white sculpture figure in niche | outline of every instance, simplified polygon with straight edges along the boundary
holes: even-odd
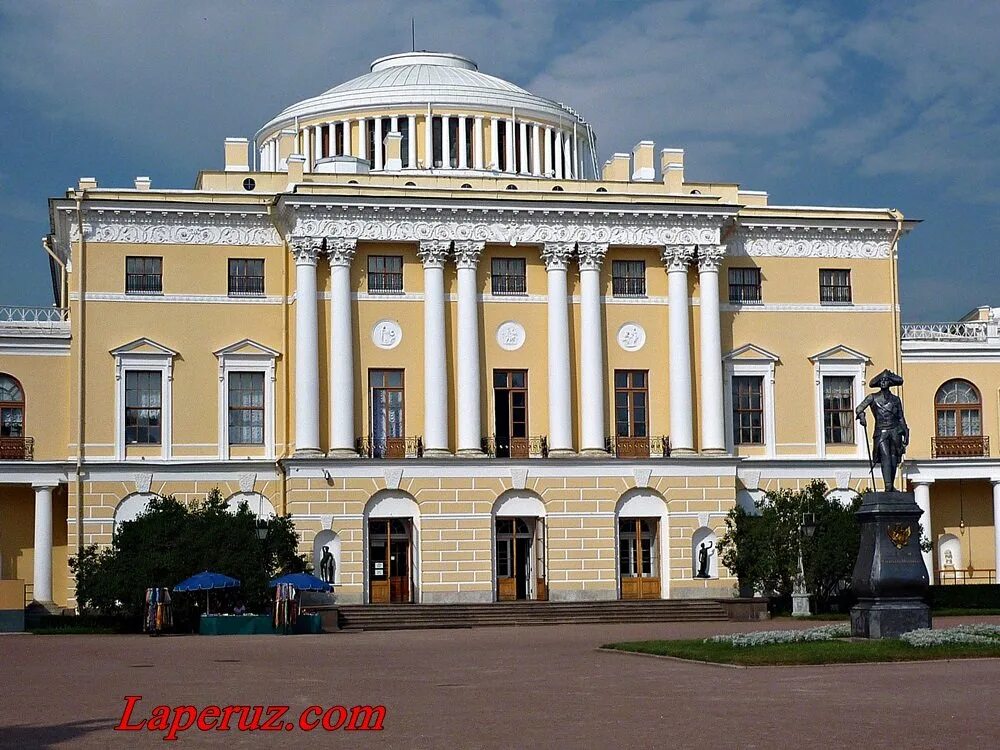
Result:
[[[944,550],[943,568],[954,568],[954,560],[952,551],[949,549]]]

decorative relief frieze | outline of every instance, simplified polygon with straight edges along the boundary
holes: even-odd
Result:
[[[105,243],[272,246],[281,244],[281,239],[266,215],[231,212],[152,211],[86,210],[84,225],[84,238],[89,242]],[[79,228],[75,222],[69,222],[70,242],[79,241]]]
[[[766,229],[754,229],[731,238],[729,246],[731,255],[757,257],[829,258],[886,259],[890,257],[892,233],[883,231],[844,229],[818,230],[814,228],[795,228],[771,227]]]

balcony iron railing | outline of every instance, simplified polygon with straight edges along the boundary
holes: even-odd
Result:
[[[498,442],[496,435],[492,435],[483,438],[481,442],[482,450],[491,458],[548,458],[547,436],[533,436],[526,438],[515,438]]]
[[[957,569],[951,568],[941,569],[936,571],[936,581],[940,585],[985,584],[996,584],[996,569],[977,569],[970,567],[965,569]]]
[[[940,322],[909,324],[901,325],[901,339],[911,341],[972,341],[985,342],[991,336],[997,336],[999,324],[992,321],[968,321],[964,322]]]
[[[420,458],[423,454],[422,436],[417,436],[393,438],[382,438],[376,439],[370,436],[364,436],[356,439],[356,448],[359,455],[364,458],[386,459]]]
[[[612,281],[612,293],[613,297],[626,298],[640,298],[646,296],[646,281],[644,276],[639,277],[621,276],[613,276]]]
[[[990,457],[989,436],[952,436],[950,437],[931,437],[931,450],[932,458],[956,458],[979,457]]]
[[[0,437],[0,460],[33,461],[34,441],[33,437]]]
[[[641,438],[613,436],[607,437],[605,448],[611,454],[619,458],[668,458],[671,452],[670,440],[668,436],[655,435]]]

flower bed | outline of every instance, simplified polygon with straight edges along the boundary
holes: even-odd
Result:
[[[836,638],[845,638],[851,635],[849,623],[839,623],[801,630],[776,630],[713,636],[705,640],[706,643],[723,643],[738,647],[751,647],[777,644],[832,640]]]
[[[902,635],[899,639],[910,646],[924,648],[956,644],[969,645],[983,645],[996,646],[1000,645],[1000,627],[991,625],[977,624],[937,630],[931,629],[918,629]]]

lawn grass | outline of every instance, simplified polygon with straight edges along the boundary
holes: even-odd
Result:
[[[705,642],[701,640],[659,640],[608,644],[602,648],[624,651],[675,657],[707,662],[748,666],[813,665],[847,663],[955,659],[991,657],[1000,658],[1000,645],[978,645],[958,644],[921,648],[913,647],[896,639],[866,640],[836,639],[838,640],[776,644],[748,647],[737,647],[727,643]]]

